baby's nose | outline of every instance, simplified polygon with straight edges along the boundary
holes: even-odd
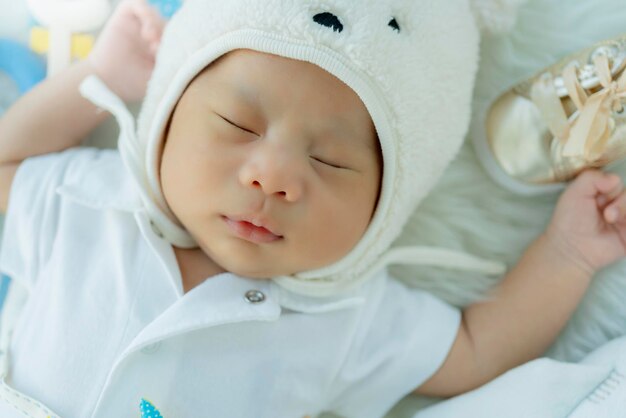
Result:
[[[288,202],[295,202],[301,198],[304,188],[303,168],[297,158],[289,153],[278,150],[265,150],[263,151],[258,151],[255,156],[245,163],[241,169],[239,175],[240,182],[244,186],[259,189],[267,196],[275,196]]]

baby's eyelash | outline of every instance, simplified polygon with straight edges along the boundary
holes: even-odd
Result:
[[[251,133],[258,136],[258,134],[248,129],[243,127],[223,116],[218,114],[218,116],[231,125],[246,132]]]
[[[346,167],[338,165],[316,157],[310,157],[314,160],[331,167],[341,169],[347,169]]]

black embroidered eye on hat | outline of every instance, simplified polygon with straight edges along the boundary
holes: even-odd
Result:
[[[122,126],[119,148],[138,183],[144,203],[153,221],[171,243],[180,247],[195,247],[195,242],[174,217],[164,199],[157,176],[160,147],[168,120],[178,100],[191,80],[209,64],[224,54],[237,49],[249,49],[313,63],[332,74],[354,90],[368,110],[376,128],[383,157],[384,169],[380,198],[373,218],[361,241],[342,259],[330,266],[274,279],[280,285],[300,294],[323,296],[340,292],[369,278],[388,263],[414,263],[442,265],[498,272],[503,266],[440,250],[419,248],[390,249],[412,212],[437,181],[460,147],[469,124],[471,96],[478,58],[480,29],[502,30],[512,25],[519,0],[231,0],[227,1],[187,0],[165,30],[155,69],[139,118],[137,135],[133,135],[132,120],[119,115],[119,103],[115,106]]]

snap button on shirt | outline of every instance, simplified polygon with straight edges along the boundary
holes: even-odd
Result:
[[[264,293],[258,290],[250,290],[246,292],[245,297],[246,301],[250,303],[256,304],[261,303],[265,301],[265,297]]]

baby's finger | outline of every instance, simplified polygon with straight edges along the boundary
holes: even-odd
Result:
[[[151,42],[158,41],[160,37],[160,33],[157,27],[150,23],[147,23],[142,26],[141,35],[143,39],[149,42]]]
[[[158,11],[145,0],[133,0],[133,5],[135,14],[140,23],[141,29],[141,34],[144,39],[151,41],[160,39],[161,34],[165,25],[165,21],[161,16]]]
[[[615,223],[622,220],[626,214],[626,193],[623,192],[615,198],[603,211],[603,215],[605,220],[609,223]]]
[[[601,177],[600,177],[594,182],[596,187],[597,191],[607,197],[607,202],[612,200],[619,196],[623,190],[623,184],[620,177],[615,174],[609,173],[603,173]]]
[[[587,169],[577,176],[568,189],[573,193],[582,197],[596,199],[599,194],[606,194],[612,191],[620,181],[619,177],[613,175],[609,175],[598,170],[592,169]]]
[[[159,48],[160,43],[158,41],[150,42],[149,49],[152,56],[156,56],[157,52]]]
[[[615,199],[623,192],[624,188],[623,182],[617,175],[613,174],[607,174],[602,182],[596,185],[598,192],[596,199],[598,206],[603,208],[605,205],[611,202]]]

